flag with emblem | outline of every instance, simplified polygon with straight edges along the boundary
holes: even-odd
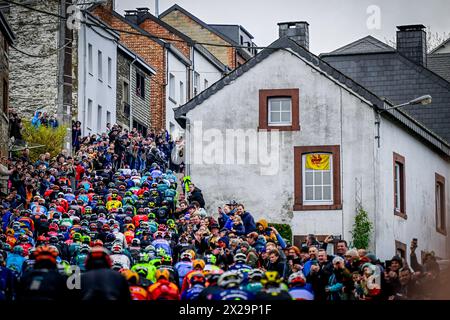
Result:
[[[308,154],[306,157],[306,167],[307,169],[316,170],[330,170],[330,155],[326,154]]]

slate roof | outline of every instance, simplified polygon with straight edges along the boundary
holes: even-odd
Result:
[[[182,127],[185,127],[186,123],[185,117],[187,113],[195,108],[226,86],[231,84],[235,80],[258,64],[263,61],[273,53],[279,50],[287,50],[298,55],[334,79],[360,96],[372,103],[375,109],[383,109],[393,105],[388,101],[382,99],[370,91],[336,69],[326,62],[310,52],[293,40],[288,38],[282,38],[277,40],[246,63],[218,81],[182,106],[175,109],[175,117]],[[450,145],[419,122],[401,110],[391,110],[382,113],[382,115],[391,119],[417,137],[433,149],[450,158]]]
[[[342,47],[335,50],[327,54],[327,53],[320,55],[321,56],[341,54],[349,54],[372,53],[395,52],[395,49],[384,43],[371,36],[367,36]]]
[[[431,70],[442,77],[448,81],[450,81],[450,53],[443,53],[441,54],[429,54],[427,58],[427,68]]]
[[[400,104],[425,94],[430,94],[434,100],[429,106],[414,105],[401,108],[415,119],[424,124],[427,128],[447,141],[450,142],[450,82],[443,77],[429,69],[410,60],[396,51],[381,50],[375,53],[371,47],[358,53],[339,49],[327,54],[322,54],[321,58],[380,97],[387,98],[395,104]],[[375,45],[381,47],[386,46],[380,41],[373,38],[379,44]]]
[[[430,54],[434,54],[435,52],[441,48],[446,46],[449,45],[450,45],[450,36],[449,38],[445,40],[439,45],[430,52]]]

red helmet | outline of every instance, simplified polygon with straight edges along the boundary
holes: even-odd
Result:
[[[111,268],[112,264],[112,262],[107,250],[105,248],[101,247],[93,247],[90,253],[88,254],[85,265],[87,270],[97,269],[104,268]]]
[[[190,276],[189,281],[190,285],[192,286],[196,284],[205,285],[206,281],[205,275],[201,272],[195,272]]]
[[[49,231],[57,231],[59,230],[59,226],[55,223],[51,223],[49,226]]]

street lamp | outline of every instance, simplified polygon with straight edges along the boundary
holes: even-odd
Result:
[[[424,95],[420,97],[419,97],[408,102],[403,104],[393,106],[388,108],[382,109],[381,109],[379,113],[385,112],[386,111],[400,108],[405,106],[412,105],[416,105],[420,104],[423,105],[427,105],[431,104],[432,100],[432,99],[431,95]]]

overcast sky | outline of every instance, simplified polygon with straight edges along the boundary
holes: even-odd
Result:
[[[174,4],[179,5],[207,23],[230,24],[239,24],[245,27],[254,37],[255,43],[260,46],[266,46],[275,40],[278,36],[278,22],[295,21],[307,21],[310,25],[310,50],[316,54],[331,51],[367,35],[371,35],[383,41],[395,39],[396,25],[413,24],[422,24],[431,28],[433,33],[450,34],[450,1],[444,0],[278,0],[159,0],[160,13]],[[139,7],[149,7],[154,14],[155,0],[116,0],[116,11],[123,13],[123,10]]]

